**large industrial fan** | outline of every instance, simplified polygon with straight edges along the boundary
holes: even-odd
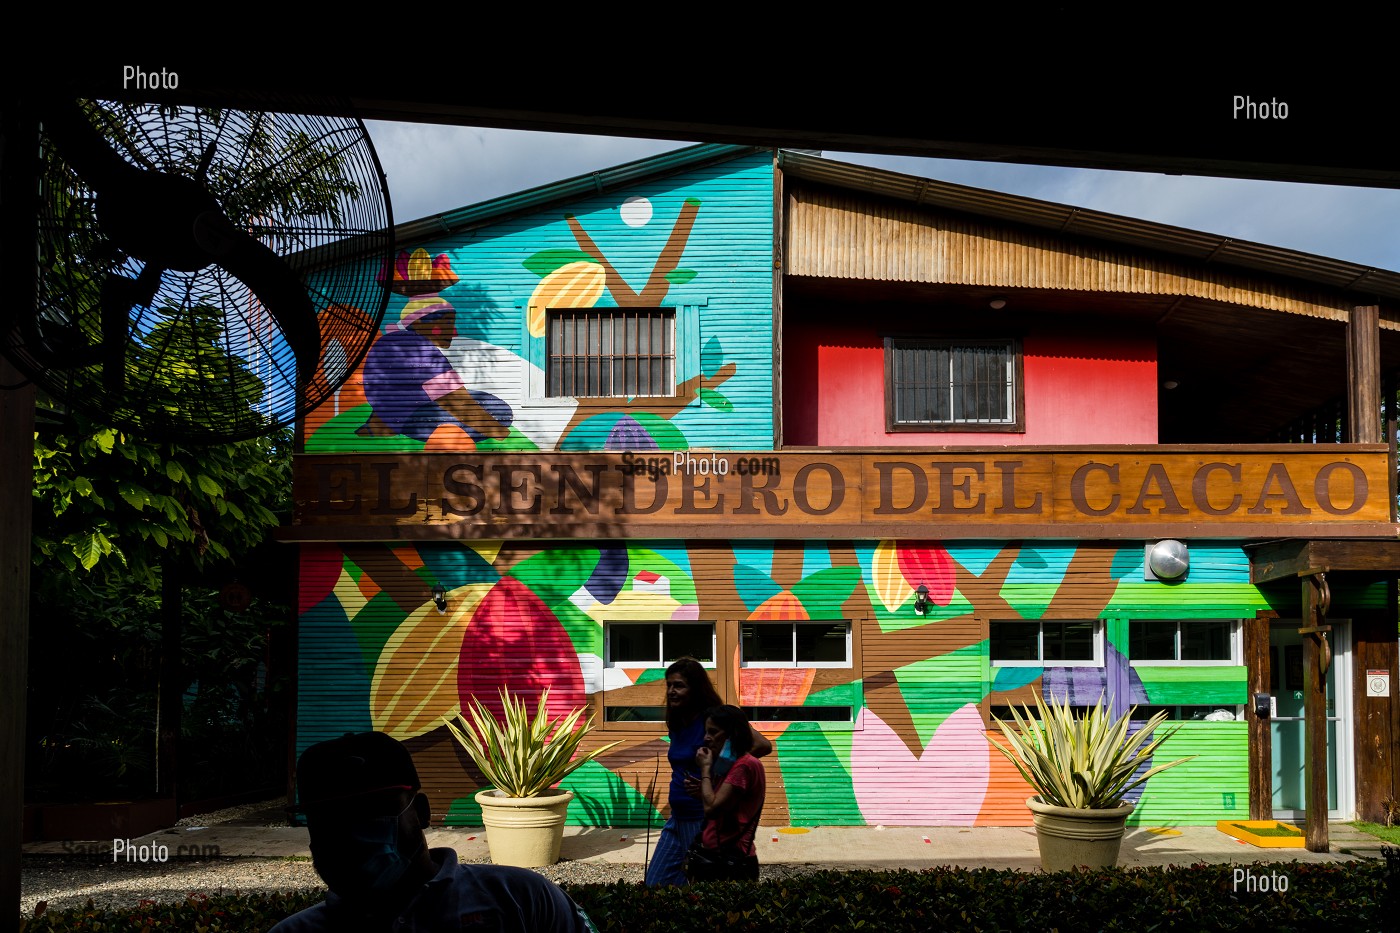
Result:
[[[153,439],[217,442],[253,437],[284,425],[329,397],[358,363],[378,332],[388,295],[378,278],[393,254],[391,208],[382,170],[363,123],[356,119],[147,104],[65,101],[43,105],[38,114],[41,129],[38,201],[38,307],[6,308],[0,320],[0,350],[53,400]]]

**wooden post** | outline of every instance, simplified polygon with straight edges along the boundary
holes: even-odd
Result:
[[[1304,575],[1302,585],[1303,624],[1299,631],[1304,634],[1303,645],[1305,739],[1304,743],[1306,802],[1305,848],[1314,852],[1329,852],[1325,666],[1330,665],[1330,646],[1324,649],[1326,632],[1323,620],[1327,602],[1325,572]]]
[[[1347,331],[1347,387],[1349,440],[1354,443],[1379,443],[1383,442],[1380,360],[1379,305],[1353,307]]]
[[[1248,682],[1246,717],[1248,728],[1249,772],[1249,811],[1251,820],[1273,819],[1272,802],[1272,778],[1271,719],[1255,714],[1253,699],[1256,694],[1270,692],[1270,617],[1244,620],[1244,651]]]
[[[26,716],[27,661],[31,548],[35,389],[4,357],[0,357],[0,867],[0,909],[16,918],[20,904],[20,849],[23,829]],[[31,314],[36,303],[37,278],[34,194],[37,189],[37,123],[14,107],[6,107],[0,151],[0,212],[3,231],[0,265],[10,291],[5,300],[18,315]]]

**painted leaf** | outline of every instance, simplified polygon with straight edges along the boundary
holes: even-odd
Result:
[[[880,541],[874,552],[872,563],[872,587],[877,597],[887,611],[893,612],[912,596],[912,590],[899,565],[896,542],[889,540]]]
[[[713,377],[723,363],[724,351],[721,343],[717,335],[711,335],[705,343],[701,352],[700,360],[702,376]]]
[[[699,397],[702,402],[720,411],[728,413],[732,412],[734,408],[733,404],[729,398],[722,394],[714,390],[703,387],[699,389]]]
[[[899,566],[910,586],[926,585],[929,589],[931,602],[941,606],[948,605],[954,593],[956,576],[952,559],[941,545],[931,543],[907,545],[897,548]]]
[[[584,681],[579,657],[565,629],[551,611],[534,593],[513,577],[505,577],[482,599],[462,644],[457,676],[458,695],[464,706],[474,695],[498,718],[504,717],[499,692],[505,686],[513,696],[523,699],[530,710],[535,709],[542,691],[549,688],[547,706],[550,717],[562,716],[585,703]]]
[[[536,253],[522,262],[523,266],[538,276],[543,278],[563,266],[574,262],[597,262],[594,258],[579,250],[573,249],[548,249]]]
[[[842,615],[841,607],[850,596],[860,578],[860,570],[856,567],[832,567],[808,575],[792,587],[792,592],[802,603],[812,618],[832,617],[837,619]]]
[[[677,268],[666,274],[665,278],[672,284],[678,285],[685,284],[693,280],[698,273],[694,270]]]
[[[568,263],[545,276],[536,287],[529,300],[528,323],[529,335],[537,338],[545,336],[546,311],[551,308],[591,308],[603,293],[606,281],[606,271],[600,263],[589,260]]]
[[[972,825],[978,818],[988,787],[992,751],[986,742],[984,722],[975,704],[967,704],[954,711],[943,721],[918,757],[910,753],[903,739],[867,707],[860,712],[857,728],[852,734],[850,781],[864,820],[868,823],[919,825]],[[919,794],[910,793],[908,788],[919,788]]]
[[[374,729],[385,732],[401,740],[428,732],[437,727],[444,716],[454,715],[458,710],[456,674],[462,642],[477,607],[493,586],[477,582],[448,592],[449,612],[441,614],[430,600],[416,610],[390,635],[379,656],[370,687],[370,711]]]

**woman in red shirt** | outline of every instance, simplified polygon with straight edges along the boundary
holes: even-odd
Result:
[[[702,856],[717,867],[692,874],[692,880],[708,880],[718,878],[758,880],[758,862],[754,848],[754,840],[765,798],[766,786],[764,767],[752,753],[753,732],[744,713],[733,705],[722,705],[706,712],[704,742],[695,755],[699,767],[698,794],[704,805],[705,820],[701,833]]]

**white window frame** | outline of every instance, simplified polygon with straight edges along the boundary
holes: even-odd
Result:
[[[853,623],[848,619],[810,619],[806,620],[743,620],[739,626],[739,641],[740,667],[752,668],[818,669],[822,668],[837,669],[849,669],[854,667],[852,644]],[[823,661],[800,662],[796,660],[796,628],[797,624],[825,624],[830,625],[841,624],[845,626],[845,660],[841,662]],[[793,660],[789,662],[771,661],[749,661],[743,657],[743,629],[744,625],[775,626],[786,625],[790,627]]]
[[[1174,645],[1178,659],[1146,658],[1138,658],[1130,654],[1129,661],[1131,666],[1163,667],[1168,666],[1221,666],[1226,667],[1243,665],[1242,623],[1240,619],[1221,619],[1181,617],[1172,619],[1140,618],[1129,620],[1129,649],[1131,653],[1131,623],[1138,622],[1176,623]],[[1227,660],[1179,660],[1182,648],[1182,623],[1201,622],[1222,622],[1230,622],[1230,634],[1229,641],[1231,657]]]
[[[671,662],[664,659],[664,633],[666,625],[708,625],[710,629],[711,648],[710,653],[712,659],[718,659],[717,626],[714,621],[698,620],[660,620],[652,618],[619,618],[607,620],[604,624],[603,667],[627,669],[650,669],[667,667]],[[611,640],[613,625],[658,625],[657,655],[655,660],[621,661],[611,661]],[[713,670],[716,666],[715,660],[701,662],[702,667]]]
[[[1103,619],[1074,618],[1070,619],[1049,619],[1033,620],[998,618],[989,619],[988,632],[988,651],[991,667],[1104,667],[1104,656],[1105,624]],[[1093,634],[1094,656],[1092,660],[1050,661],[1044,660],[1044,625],[1049,624],[1061,624],[1088,622],[1094,623]],[[1037,626],[1039,660],[1000,660],[992,653],[991,634],[991,624],[1010,623]]]

